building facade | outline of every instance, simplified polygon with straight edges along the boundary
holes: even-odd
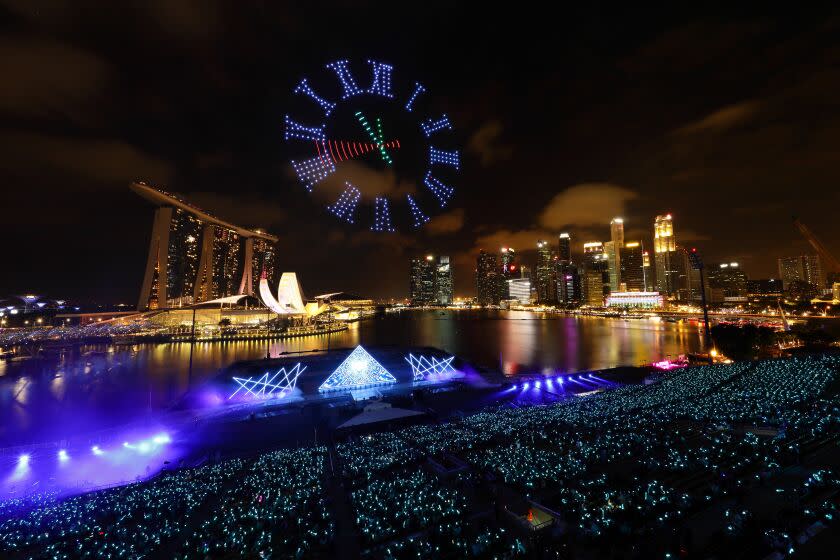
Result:
[[[453,273],[449,256],[439,256],[436,263],[435,280],[435,288],[436,302],[440,305],[452,305],[454,298],[454,290]]]
[[[477,302],[481,305],[498,305],[501,299],[501,291],[499,287],[503,281],[498,262],[498,258],[496,254],[480,250],[477,259],[475,277]]]
[[[646,272],[644,265],[644,253],[643,246],[641,241],[629,241],[623,243],[623,247],[620,250],[620,274],[622,281],[620,287],[620,291],[633,292],[645,292],[647,288]]]
[[[710,264],[705,267],[708,281],[708,286],[710,297],[710,301],[715,302],[725,301],[728,298],[745,298],[748,294],[748,278],[746,274],[740,267],[738,262],[729,262],[727,263],[714,263]]]
[[[177,307],[237,294],[254,295],[253,276],[254,263],[260,264],[272,280],[276,274],[276,248],[277,238],[262,231],[243,228],[224,221],[194,206],[174,195],[142,183],[131,183],[130,188],[142,197],[156,205],[147,261],[137,307],[139,311],[153,309]]]
[[[556,289],[554,277],[554,260],[550,244],[546,241],[540,240],[537,245],[537,263],[535,269],[535,284],[537,295],[537,299],[539,303],[554,303],[556,300]]]
[[[654,226],[654,260],[657,291],[666,297],[675,295],[678,288],[678,278],[682,268],[682,255],[677,254],[672,215],[656,215]]]
[[[508,287],[507,291],[510,296],[506,299],[517,300],[520,304],[527,305],[531,303],[531,282],[530,278],[511,278],[506,281]]]
[[[810,284],[820,291],[824,289],[826,285],[826,276],[823,269],[821,261],[818,255],[802,255],[800,256],[779,258],[778,263],[779,275],[784,285],[784,289],[787,290],[791,284],[798,281]]]

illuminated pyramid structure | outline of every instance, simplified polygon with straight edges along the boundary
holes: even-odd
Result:
[[[410,365],[412,369],[414,381],[422,381],[426,380],[430,377],[440,377],[456,372],[451,364],[454,359],[454,355],[439,361],[436,357],[427,358],[424,356],[416,356],[409,354],[405,359]]]
[[[331,374],[319,387],[319,391],[330,391],[356,389],[387,384],[396,383],[397,379],[372,357],[360,344],[350,354]]]

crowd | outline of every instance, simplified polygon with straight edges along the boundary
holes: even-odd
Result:
[[[317,557],[332,541],[333,529],[321,484],[324,470],[325,447],[300,450],[284,450],[266,454],[256,459],[233,459],[218,464],[166,473],[150,481],[59,500],[49,497],[34,498],[0,510],[5,519],[0,520],[0,557],[101,558],[141,558],[148,557],[199,558],[246,555]]]
[[[541,505],[556,516],[541,547],[619,547],[640,557],[676,556],[681,549],[715,545],[692,542],[688,523],[694,514],[728,503],[741,504],[708,521],[727,547],[760,546],[762,553],[789,553],[805,535],[836,519],[840,480],[834,467],[811,468],[804,461],[816,451],[835,444],[840,424],[840,402],[836,395],[840,364],[838,356],[820,356],[671,369],[655,384],[627,386],[543,406],[491,408],[451,423],[417,426],[359,437],[334,446],[335,470],[347,494],[351,518],[365,555],[374,558],[415,558],[514,557],[527,554],[535,540],[505,521],[505,502],[511,494]],[[100,556],[139,558],[156,552],[174,558],[234,557],[238,556],[329,557],[335,546],[335,507],[327,493],[329,449],[315,447],[267,453],[252,459],[234,459],[215,465],[172,472],[146,482],[58,501],[48,497],[28,504],[0,505],[0,554],[65,558]],[[470,467],[449,478],[428,468],[430,456],[443,463],[451,454]],[[763,511],[752,511],[747,505],[760,491],[780,497]]]

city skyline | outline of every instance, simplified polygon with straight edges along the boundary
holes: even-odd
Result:
[[[840,226],[825,209],[838,204],[835,134],[840,112],[825,94],[840,85],[840,74],[831,63],[829,41],[840,21],[837,14],[818,10],[801,18],[664,14],[655,19],[588,8],[575,11],[558,44],[548,22],[536,25],[525,12],[501,20],[460,6],[450,10],[444,24],[423,13],[414,21],[397,23],[386,13],[368,14],[373,31],[366,35],[344,21],[358,21],[358,7],[336,7],[333,19],[317,29],[293,22],[316,21],[302,10],[293,17],[281,6],[230,12],[213,3],[177,14],[150,6],[132,6],[118,16],[94,10],[81,17],[52,4],[32,11],[11,3],[0,7],[9,23],[0,35],[7,85],[0,111],[9,124],[0,137],[0,165],[8,184],[7,207],[22,210],[4,215],[8,261],[15,264],[0,281],[0,294],[40,293],[54,298],[135,304],[149,247],[151,213],[125,186],[138,179],[158,185],[242,227],[262,227],[279,238],[277,265],[281,270],[296,270],[314,293],[345,290],[382,298],[403,298],[408,256],[430,251],[451,256],[456,295],[474,295],[472,273],[479,248],[515,247],[522,262],[536,263],[536,242],[568,231],[574,239],[610,240],[610,219],[622,216],[627,240],[639,240],[654,260],[650,231],[655,215],[674,215],[679,243],[700,248],[708,262],[739,262],[750,278],[776,278],[779,258],[813,253],[790,220],[796,213],[836,255],[840,246]],[[304,69],[323,65],[337,56],[382,57],[411,75],[424,76],[437,93],[432,103],[457,126],[463,162],[459,188],[446,210],[417,233],[381,235],[339,224],[293,180],[283,144],[283,120],[294,85]],[[371,188],[400,193],[418,188],[416,180],[350,161]],[[533,43],[527,46],[484,40],[518,23],[527,23]],[[556,65],[535,65],[533,54],[545,47],[557,52]],[[426,41],[428,28],[442,25],[437,42]],[[337,272],[320,273],[327,259]],[[427,45],[421,56],[413,45]]]

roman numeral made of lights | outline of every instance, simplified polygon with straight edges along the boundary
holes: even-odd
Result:
[[[385,197],[376,197],[374,203],[374,223],[371,228],[371,231],[393,233],[395,229],[392,224],[391,219],[388,199]]]
[[[430,220],[426,214],[422,212],[413,198],[410,194],[407,194],[407,200],[412,214],[413,222],[413,226],[417,228],[421,227]]]
[[[430,146],[429,157],[430,161],[430,165],[438,164],[443,165],[448,165],[454,167],[455,169],[459,169],[459,156],[458,151],[448,151],[440,150],[434,147]]]
[[[432,192],[439,202],[441,207],[445,207],[454,192],[454,188],[443,183],[432,175],[431,171],[428,170],[424,179],[424,183]]]
[[[285,141],[293,138],[308,141],[324,141],[325,137],[324,124],[314,127],[306,126],[293,120],[287,114],[285,117]]]
[[[443,129],[451,130],[452,127],[447,115],[443,114],[439,119],[435,120],[430,118],[420,124],[426,137],[428,138],[434,133]]]
[[[346,182],[346,187],[335,203],[327,207],[330,212],[339,218],[351,224],[354,224],[354,216],[361,194],[358,189],[348,182]]]
[[[331,159],[319,155],[306,160],[298,161],[291,160],[291,165],[302,183],[306,186],[307,190],[311,192],[314,185],[325,179],[337,170]]]

